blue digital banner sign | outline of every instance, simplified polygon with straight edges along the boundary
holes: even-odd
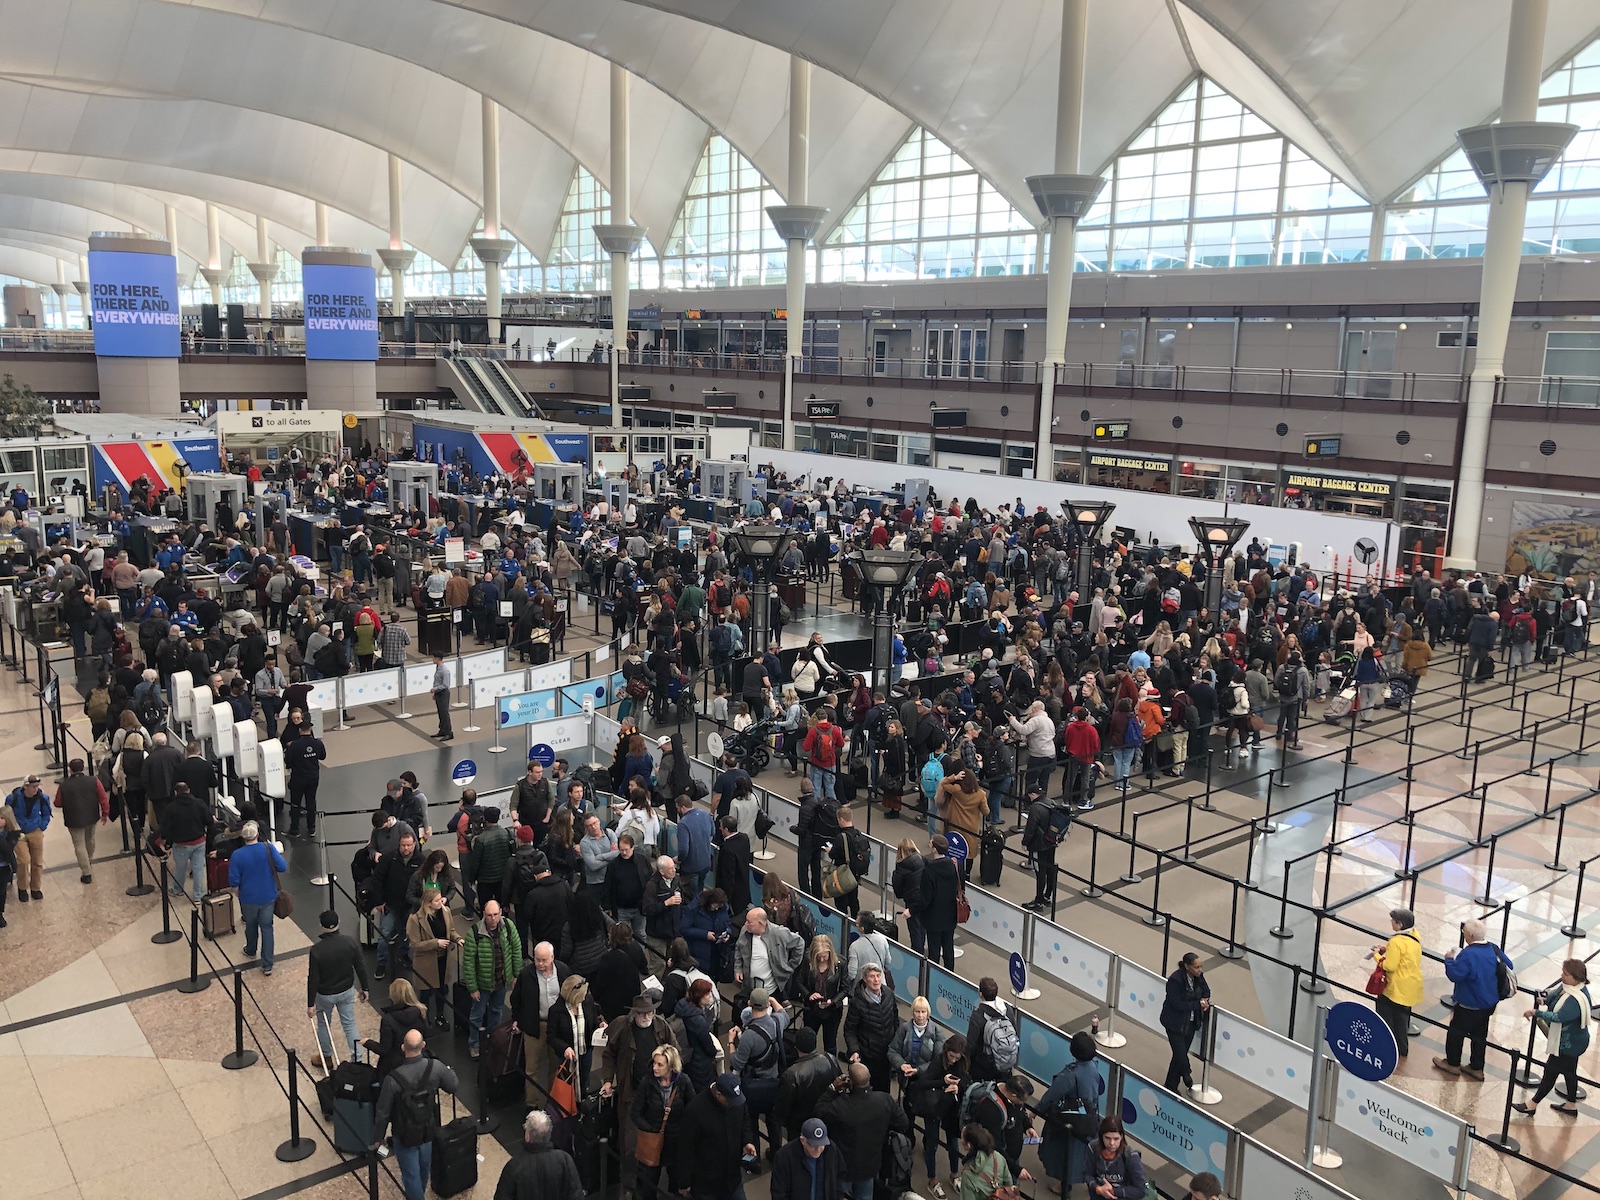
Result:
[[[303,269],[306,358],[320,360],[376,361],[379,356],[379,329],[375,271],[369,266],[360,266],[305,263]]]
[[[175,256],[139,252],[92,250],[88,256],[91,291],[90,297],[95,353],[104,357],[177,358],[181,352],[181,317]]]

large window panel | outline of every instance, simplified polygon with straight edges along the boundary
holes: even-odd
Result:
[[[826,240],[819,256],[823,282],[959,277],[1032,272],[1038,237],[1030,220],[1006,201],[964,158],[930,132],[915,129]]]
[[[554,291],[598,292],[609,289],[610,256],[601,249],[593,232],[593,225],[609,223],[611,218],[609,193],[587,169],[579,165],[575,171],[560,218],[545,273],[546,289]],[[631,287],[660,287],[661,270],[655,250],[646,238],[630,262]]]

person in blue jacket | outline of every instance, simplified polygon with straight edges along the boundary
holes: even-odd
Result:
[[[14,789],[4,803],[12,808],[19,836],[16,848],[16,884],[19,901],[26,902],[32,899],[42,899],[42,875],[44,867],[44,836],[52,817],[51,797],[42,789],[40,777],[30,773],[22,784]]]
[[[687,795],[679,795],[675,803],[679,814],[677,829],[677,867],[684,876],[691,896],[698,896],[704,889],[713,864],[712,845],[715,828],[712,816],[703,806],[698,805]]]
[[[279,892],[280,880],[273,875],[287,874],[287,863],[276,847],[259,841],[259,828],[256,822],[248,821],[240,828],[244,843],[229,857],[228,884],[237,890],[245,939],[244,955],[254,957],[259,943],[261,969],[264,975],[272,975],[274,954],[274,905]]]
[[[1560,988],[1541,994],[1542,1006],[1528,1009],[1524,1015],[1528,1020],[1538,1019],[1548,1023],[1547,1044],[1549,1052],[1538,1088],[1526,1103],[1519,1102],[1511,1106],[1519,1112],[1531,1116],[1539,1103],[1552,1091],[1559,1076],[1565,1076],[1568,1103],[1553,1106],[1555,1112],[1577,1117],[1579,1110],[1571,1098],[1577,1095],[1577,1063],[1590,1046],[1589,1024],[1592,1013],[1592,1002],[1587,989],[1588,976],[1586,963],[1576,958],[1563,962]]]
[[[1502,963],[1509,974],[1514,964],[1497,946],[1487,943],[1484,922],[1475,918],[1463,923],[1462,934],[1466,944],[1459,950],[1450,950],[1445,959],[1445,974],[1454,984],[1454,1006],[1447,1031],[1445,1056],[1432,1058],[1434,1067],[1448,1075],[1463,1075],[1482,1082],[1490,1022],[1500,1000],[1499,967]],[[1470,1057],[1466,1066],[1461,1065],[1463,1041],[1470,1042]]]

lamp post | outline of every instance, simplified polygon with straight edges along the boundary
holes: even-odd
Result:
[[[751,564],[755,584],[751,607],[751,632],[748,649],[753,656],[765,653],[769,633],[770,589],[786,539],[791,535],[780,527],[769,524],[753,524],[730,530],[726,538],[737,562],[742,558]]]
[[[1079,551],[1073,581],[1079,592],[1080,601],[1086,601],[1092,598],[1084,593],[1089,591],[1092,574],[1094,548],[1100,534],[1116,507],[1115,503],[1099,501],[1079,502],[1063,501],[1062,505],[1068,512],[1079,533]]]
[[[895,623],[891,603],[892,598],[909,579],[920,559],[916,552],[902,550],[872,549],[861,552],[859,558],[862,586],[874,588],[876,601],[872,634],[872,687],[887,696],[892,686],[892,646]]]
[[[1197,540],[1204,555],[1207,572],[1205,592],[1205,605],[1213,620],[1217,621],[1220,611],[1223,580],[1220,565],[1248,529],[1250,522],[1230,517],[1190,517],[1188,523]]]

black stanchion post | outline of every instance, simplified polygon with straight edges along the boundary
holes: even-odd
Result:
[[[1474,709],[1467,709],[1463,742],[1458,757],[1464,760],[1468,754],[1468,748],[1471,743],[1472,723]]]
[[[132,897],[141,897],[151,894],[156,888],[146,880],[144,872],[144,850],[142,846],[133,847],[135,863],[136,880],[134,885],[125,890],[125,895]],[[126,811],[124,810],[123,821],[125,831],[127,823]]]
[[[227,1070],[239,1070],[247,1068],[259,1060],[255,1051],[246,1049],[244,1045],[244,1015],[243,1004],[244,986],[242,969],[234,968],[234,1011],[235,1049],[221,1060],[221,1065]]]
[[[1412,873],[1411,861],[1412,857],[1413,835],[1415,827],[1415,820],[1407,823],[1406,841],[1400,865],[1393,873],[1397,879],[1407,879]]]
[[[1090,825],[1091,833],[1091,859],[1089,879],[1089,886],[1081,891],[1082,895],[1089,898],[1097,898],[1104,895],[1104,890],[1098,887],[1097,880],[1097,871],[1099,826]]]
[[[1230,909],[1230,926],[1227,945],[1219,949],[1219,955],[1227,959],[1234,960],[1243,958],[1246,950],[1237,943],[1237,933],[1239,882],[1236,878],[1233,882],[1233,888]]]
[[[1498,944],[1503,947],[1507,944],[1509,935],[1509,925],[1513,903],[1509,898],[1501,904],[1502,914],[1502,934]]]
[[[1552,758],[1547,761],[1546,781],[1544,799],[1541,814],[1542,818],[1548,819],[1553,786],[1553,772],[1556,760]]]
[[[1570,923],[1561,927],[1559,932],[1564,936],[1570,938],[1582,938],[1587,936],[1586,931],[1579,923],[1581,915],[1581,902],[1587,867],[1591,860],[1584,860],[1579,863],[1577,882],[1575,893],[1572,919]]]
[[[1180,860],[1186,864],[1192,864],[1197,860],[1192,853],[1192,829],[1194,806],[1192,796],[1186,805],[1185,838],[1183,850]]]
[[[1156,856],[1153,891],[1150,906],[1150,910],[1142,919],[1145,924],[1157,927],[1167,924],[1166,918],[1159,910],[1161,880],[1163,874],[1162,869],[1161,854],[1158,849]]]
[[[1284,873],[1279,921],[1278,925],[1269,931],[1270,935],[1281,940],[1288,940],[1294,936],[1294,932],[1288,928],[1287,921],[1289,879],[1290,871],[1295,860],[1286,860],[1284,866]]]
[[[1535,1074],[1533,1068],[1535,1063],[1534,1050],[1535,1039],[1537,1035],[1537,1023],[1530,1021],[1526,1051],[1522,1059],[1523,1069],[1519,1074],[1513,1066],[1511,1080],[1517,1086],[1527,1088],[1536,1088],[1542,1080],[1542,1074]]]
[[[1543,864],[1549,870],[1560,873],[1565,873],[1570,869],[1561,862],[1561,852],[1563,843],[1565,822],[1568,805],[1563,803],[1558,810],[1558,823],[1553,859]]]
[[[374,1150],[367,1153],[367,1183],[369,1200],[380,1200],[379,1183],[379,1172],[378,1168],[379,1158],[378,1151]]]
[[[1509,1135],[1509,1126],[1519,1056],[1517,1050],[1510,1050],[1510,1077],[1507,1083],[1500,1132],[1486,1136],[1487,1141],[1512,1153],[1520,1153],[1521,1143]]]
[[[303,1161],[315,1152],[317,1143],[313,1138],[301,1135],[300,1122],[300,1107],[298,1089],[298,1052],[292,1047],[287,1050],[288,1064],[288,1093],[290,1109],[290,1139],[278,1146],[275,1156],[278,1161],[289,1163]]]
[[[1140,881],[1140,877],[1136,871],[1137,835],[1137,827],[1139,815],[1136,811],[1133,818],[1133,831],[1129,840],[1129,862],[1127,872],[1121,877],[1124,882],[1131,883],[1136,883]]]
[[[1484,873],[1484,892],[1482,896],[1474,898],[1477,903],[1493,906],[1498,903],[1492,899],[1493,874],[1498,845],[1498,833],[1489,838],[1489,854],[1487,867]]]
[[[181,939],[183,935],[171,926],[171,901],[167,862],[165,858],[160,859],[159,883],[162,900],[162,930],[151,937],[152,944],[169,944]]]
[[[209,975],[202,978],[199,973],[199,961],[200,915],[199,908],[191,910],[190,953],[190,976],[176,985],[176,990],[188,994],[198,993],[209,987],[211,982]]]

